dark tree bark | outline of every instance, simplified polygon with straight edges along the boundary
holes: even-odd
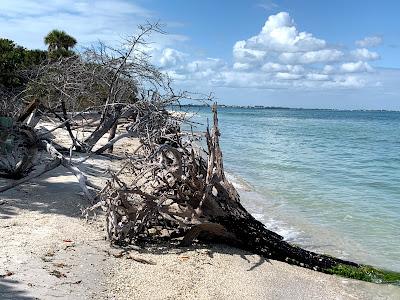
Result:
[[[109,115],[105,116],[104,120],[100,123],[98,127],[84,142],[86,146],[86,152],[90,152],[99,140],[114,126],[120,117],[121,116],[121,112],[120,110],[116,110],[109,114]]]
[[[109,132],[109,135],[108,142],[113,141],[111,140],[115,138],[118,125],[118,121],[116,121],[112,127]],[[108,150],[109,153],[113,153],[113,145],[111,145]]]

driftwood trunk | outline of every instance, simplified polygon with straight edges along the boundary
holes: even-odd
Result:
[[[109,132],[109,136],[108,141],[109,142],[113,140],[115,138],[118,125],[118,121],[116,121],[112,127]],[[113,145],[111,145],[108,150],[109,153],[113,153]]]
[[[208,145],[209,155],[207,170],[207,183],[209,187],[207,191],[213,189],[217,191],[210,194],[204,200],[199,207],[212,224],[217,224],[209,229],[200,230],[197,236],[201,236],[201,232],[214,234],[213,229],[218,227],[219,236],[223,237],[225,242],[258,254],[264,257],[286,262],[315,270],[326,271],[339,264],[344,264],[354,266],[359,266],[355,263],[349,262],[308,251],[284,241],[283,237],[267,229],[264,224],[257,220],[241,205],[239,196],[237,192],[230,182],[228,182],[224,174],[222,152],[219,143],[219,138],[220,134],[218,126],[218,119],[215,105],[213,109],[214,125],[211,137],[208,132],[206,136]],[[186,238],[183,244],[187,244],[189,240]]]
[[[123,180],[119,175],[122,171],[115,175],[113,180],[102,191],[100,204],[107,213],[108,232],[111,242],[120,244],[157,238],[152,232],[162,231],[171,237],[181,239],[181,246],[190,245],[194,239],[218,241],[253,252],[264,257],[278,260],[319,271],[328,272],[337,265],[344,265],[358,267],[356,263],[349,262],[302,249],[283,240],[283,237],[267,229],[265,225],[255,219],[240,203],[240,197],[233,185],[227,180],[224,173],[222,152],[219,143],[219,133],[216,105],[213,105],[213,127],[211,132],[207,129],[206,135],[207,147],[206,159],[195,150],[196,144],[181,139],[177,134],[169,137],[169,143],[159,145],[145,144],[142,155],[131,160],[129,178],[134,180]]]
[[[104,119],[101,119],[101,121],[98,127],[84,142],[86,146],[86,151],[88,152],[92,150],[92,149],[96,144],[107,132],[111,130],[118,121],[121,115],[121,111],[120,110],[116,110],[111,113],[112,114],[107,115]]]

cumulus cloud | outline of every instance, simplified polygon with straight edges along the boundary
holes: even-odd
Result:
[[[305,70],[303,66],[299,65],[285,65],[277,63],[271,62],[267,62],[269,63],[264,64],[261,68],[262,71],[268,73],[285,72],[289,72],[295,74],[301,74],[305,72]]]
[[[300,74],[296,74],[285,72],[278,72],[275,76],[276,78],[284,80],[295,80],[299,79],[303,77],[304,76]]]
[[[330,65],[325,65],[322,70],[322,73],[325,74],[332,74],[336,72],[336,68],[334,66]]]
[[[266,52],[261,50],[246,48],[246,42],[244,41],[237,41],[233,47],[233,55],[236,61],[240,63],[256,63],[262,61],[266,55]]]
[[[367,37],[363,38],[365,39],[358,40],[354,43],[359,47],[364,47],[362,48],[369,47],[374,47],[379,45],[383,43],[383,38],[380,36],[371,36]]]
[[[216,58],[210,58],[200,59],[192,61],[188,61],[189,55],[181,52],[177,51],[179,54],[179,58],[183,60],[181,63],[174,64],[170,63],[168,68],[165,68],[170,77],[182,81],[196,81],[205,79],[209,79],[210,82],[215,82],[217,79],[219,73],[227,69],[227,64],[223,60]]]
[[[225,64],[221,59],[213,58],[208,58],[204,60],[198,60],[191,62],[187,65],[187,70],[194,73],[197,72],[201,72],[210,70],[214,70],[218,68],[222,68]]]
[[[164,48],[162,52],[159,60],[160,66],[166,68],[170,68],[179,65],[184,61],[187,56],[187,54],[171,48]]]
[[[364,79],[354,76],[347,76],[343,77],[336,77],[336,79],[332,82],[328,84],[331,85],[334,87],[356,88],[360,88],[365,86],[366,82]]]
[[[251,67],[251,65],[247,63],[245,63],[235,62],[233,65],[233,69],[236,70],[249,70]]]
[[[258,34],[234,43],[232,49],[233,63],[229,64],[220,59],[211,58],[189,61],[189,56],[169,49],[163,53],[162,65],[166,66],[168,61],[172,77],[185,81],[193,81],[196,85],[200,79],[205,84],[227,87],[249,87],[267,89],[292,89],[358,88],[371,83],[362,76],[366,74],[372,74],[373,68],[367,62],[379,59],[379,54],[364,47],[349,50],[335,46],[322,39],[315,36],[311,33],[299,30],[293,19],[285,12],[282,12],[269,16],[261,30]],[[184,58],[183,62],[178,59]]]
[[[281,12],[275,15],[271,15],[266,22],[259,34],[250,38],[244,42],[244,48],[251,49],[261,49],[265,51],[282,52],[315,51],[323,48],[327,45],[324,40],[316,38],[311,34],[306,32],[299,32],[297,29],[293,20],[287,12]]]
[[[373,70],[371,66],[367,63],[365,62],[359,61],[357,62],[351,62],[342,64],[340,69],[341,69],[342,72],[350,73],[363,72],[370,72]]]
[[[339,61],[343,58],[344,55],[343,52],[335,49],[323,49],[323,50],[303,52],[288,53],[286,52],[279,55],[279,59],[285,63],[296,64],[306,64],[323,63]]]
[[[306,77],[308,80],[315,81],[326,81],[330,79],[329,75],[325,74],[314,73],[310,73],[306,75]]]
[[[380,58],[379,54],[375,52],[369,51],[369,50],[365,48],[361,48],[351,51],[351,55],[357,60],[365,60],[369,61],[372,60],[376,60]]]
[[[242,73],[238,76],[223,74],[220,78],[226,78],[231,86],[236,81],[242,85],[246,77],[250,80],[257,80],[257,84],[266,88],[275,87],[299,87],[303,88],[330,87],[357,88],[365,84],[366,80],[357,80],[360,74],[373,71],[372,67],[366,62],[380,59],[379,54],[362,47],[350,51],[333,45],[322,39],[315,36],[311,33],[299,30],[294,21],[287,12],[282,12],[269,16],[261,30],[257,35],[236,42],[233,47],[233,70]],[[382,42],[380,37],[369,37],[357,43],[370,46]]]

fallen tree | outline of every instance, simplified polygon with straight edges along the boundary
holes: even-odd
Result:
[[[305,250],[297,246],[284,241],[283,237],[269,230],[252,216],[240,203],[240,196],[224,175],[222,154],[219,144],[219,133],[216,106],[214,106],[214,124],[211,132],[206,133],[207,148],[204,153],[193,135],[179,132],[175,122],[166,122],[161,125],[164,130],[153,130],[142,138],[142,147],[133,155],[127,156],[124,166],[117,172],[102,190],[88,182],[86,176],[47,141],[42,140],[40,144],[41,149],[45,149],[54,160],[43,166],[43,170],[16,181],[6,187],[0,188],[0,193],[32,179],[61,165],[76,175],[86,197],[92,201],[99,200],[96,204],[86,209],[86,215],[100,207],[106,211],[107,231],[110,242],[122,246],[130,243],[163,241],[167,241],[174,245],[188,246],[196,239],[207,242],[221,242],[250,251],[269,259],[275,259],[315,270],[369,281],[398,283],[399,274],[385,271]],[[97,198],[87,189],[88,185],[98,191]]]
[[[207,148],[204,152],[190,134],[185,135],[171,134],[163,136],[170,142],[161,144],[156,143],[152,137],[144,141],[140,152],[129,158],[129,162],[111,179],[100,194],[100,202],[86,211],[86,213],[101,206],[106,213],[108,238],[112,243],[120,245],[132,243],[162,240],[174,241],[181,246],[188,246],[196,239],[204,241],[221,242],[253,252],[266,258],[278,260],[303,267],[327,273],[339,273],[346,276],[373,281],[383,280],[390,281],[385,272],[370,268],[365,272],[367,267],[356,263],[308,251],[284,241],[283,237],[267,229],[265,225],[255,219],[240,203],[240,197],[233,185],[226,179],[224,172],[222,154],[219,144],[219,130],[216,104],[213,108],[213,126],[211,132],[207,129],[205,136],[207,143]]]
[[[16,161],[11,169],[0,169],[0,176],[9,177],[21,164],[25,167],[17,172],[23,177],[0,189],[2,192],[39,176],[61,165],[76,176],[85,197],[92,205],[83,211],[87,216],[101,207],[106,213],[107,231],[110,242],[119,245],[162,240],[188,247],[194,240],[221,242],[242,248],[265,257],[327,273],[337,273],[349,277],[373,281],[398,282],[400,278],[398,274],[386,272],[329,256],[308,251],[285,241],[283,237],[269,230],[252,216],[240,203],[240,196],[232,184],[225,177],[222,152],[219,143],[220,132],[218,125],[217,105],[213,106],[213,127],[204,134],[207,147],[203,150],[198,134],[181,132],[181,123],[190,121],[179,115],[169,113],[165,108],[186,98],[209,101],[209,97],[197,97],[184,92],[175,93],[171,87],[169,79],[148,62],[148,57],[141,51],[145,43],[144,36],[153,31],[160,32],[158,25],[149,24],[141,28],[138,35],[128,40],[129,46],[117,51],[102,44],[97,48],[90,49],[81,57],[71,57],[47,62],[36,69],[29,85],[21,96],[27,105],[13,120],[13,132],[25,132],[25,142],[19,144],[13,142],[12,147],[3,151],[0,162],[7,156],[31,157],[28,163]],[[94,185],[80,168],[80,164],[94,155],[102,155],[116,143],[129,138],[138,138],[142,145],[133,153],[119,157],[124,160],[123,167],[114,173],[103,188]],[[56,144],[50,133],[57,129],[66,130],[71,144],[67,147]],[[33,155],[23,155],[38,151],[46,152],[51,160],[44,165],[34,165]],[[55,128],[47,130],[36,129],[37,121],[44,117],[51,118]],[[72,159],[72,153],[86,153],[82,159]],[[99,146],[99,141],[106,136],[108,141]],[[123,129],[118,131],[118,124],[123,124]],[[4,147],[6,138],[1,141]]]

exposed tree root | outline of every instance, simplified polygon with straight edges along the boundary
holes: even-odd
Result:
[[[206,136],[208,148],[206,156],[196,150],[199,146],[188,136],[183,139],[177,134],[172,139],[175,146],[168,144],[155,144],[152,139],[144,142],[143,149],[119,172],[113,178],[100,194],[101,201],[96,207],[101,206],[107,213],[107,221],[108,235],[111,242],[117,244],[133,243],[143,240],[149,241],[166,236],[180,240],[180,246],[189,246],[195,239],[221,242],[253,252],[264,257],[331,274],[335,268],[344,267],[359,269],[364,267],[356,263],[308,251],[284,241],[283,237],[269,230],[252,216],[241,204],[239,194],[224,175],[222,154],[219,144],[219,133],[216,106],[214,106],[214,125],[211,132],[207,131]]]

